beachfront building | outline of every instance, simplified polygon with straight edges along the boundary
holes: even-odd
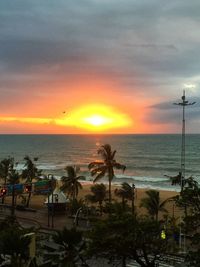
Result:
[[[49,209],[50,209],[54,208],[52,209],[56,212],[57,211],[65,211],[66,209],[67,203],[69,203],[70,202],[65,195],[60,189],[56,188],[53,192],[53,193],[49,195],[46,199],[45,203]]]

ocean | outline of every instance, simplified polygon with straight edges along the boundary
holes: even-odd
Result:
[[[116,160],[127,167],[124,173],[120,171],[116,171],[116,177],[113,182],[119,184],[125,181],[131,184],[134,183],[139,188],[150,188],[176,191],[180,190],[179,186],[171,186],[169,179],[164,176],[166,175],[173,176],[177,175],[180,170],[181,140],[181,135],[171,134],[164,134],[160,135],[0,135],[0,160],[9,156],[14,157],[18,163],[17,170],[23,169],[24,163],[24,156],[29,155],[31,158],[38,157],[37,166],[46,174],[54,174],[58,180],[65,173],[64,166],[71,165],[76,165],[80,167],[80,175],[86,176],[86,182],[93,181],[87,167],[90,162],[101,159],[97,152],[99,146],[106,144],[110,144],[113,150],[117,150],[116,156]],[[200,182],[200,134],[192,135],[186,135],[186,177],[193,176]],[[105,177],[104,182],[107,182]]]

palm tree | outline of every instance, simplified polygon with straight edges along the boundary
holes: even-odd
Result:
[[[102,145],[98,151],[98,154],[102,156],[103,161],[99,161],[91,162],[88,166],[92,176],[96,176],[94,180],[94,182],[98,181],[99,180],[107,174],[108,175],[109,189],[109,203],[111,203],[111,184],[114,177],[114,168],[119,169],[125,170],[126,166],[116,162],[115,158],[116,150],[112,151],[111,148],[112,147],[108,144],[104,144],[106,145]]]
[[[52,259],[52,263],[56,264],[60,266],[66,266],[73,267],[77,266],[78,262],[83,264],[80,266],[88,266],[83,257],[83,249],[85,248],[85,244],[82,236],[82,232],[79,231],[75,228],[67,229],[66,227],[62,230],[56,231],[52,236],[54,242],[59,246],[58,249],[53,252],[48,253],[48,251],[46,255],[48,259]]]
[[[166,212],[168,211],[164,208],[165,204],[170,200],[168,199],[167,199],[162,202],[160,202],[160,196],[159,191],[153,190],[147,190],[146,193],[147,197],[143,198],[141,201],[141,202],[140,206],[146,208],[149,214],[156,219],[157,222],[158,220],[158,215],[159,211]]]
[[[9,171],[11,167],[14,163],[14,159],[9,157],[4,159],[0,162],[0,178],[4,180],[4,184],[8,183],[7,182],[7,178],[8,178]]]
[[[34,178],[35,179],[38,180],[40,178],[42,171],[37,168],[34,162],[35,162],[39,159],[38,158],[34,158],[32,161],[29,156],[25,156],[24,158],[25,162],[25,166],[24,164],[25,169],[22,172],[22,176],[21,174],[22,179],[25,179],[25,183],[32,183]],[[28,208],[29,206],[31,195],[32,194],[30,191],[28,197],[26,205]]]
[[[131,200],[133,206],[134,204],[134,200],[133,202],[134,196],[134,187],[130,185],[126,182],[122,183],[122,184],[121,188],[116,188],[114,192],[116,196],[120,197],[122,200],[122,206],[125,207],[125,200]],[[132,210],[135,208],[132,206]]]
[[[14,227],[9,228],[5,231],[1,231],[0,247],[0,251],[1,255],[5,256],[8,255],[10,256],[10,262],[9,266],[14,267],[28,266],[27,265],[29,260],[29,256],[28,249],[30,242],[30,237],[24,235],[24,230],[22,230],[14,226]]]
[[[3,159],[0,163],[0,178],[3,179],[3,182],[5,186],[7,183],[7,181],[10,169],[11,169],[14,164],[14,158],[11,158],[10,157]],[[4,203],[5,199],[5,195],[2,199],[2,203]]]
[[[63,176],[61,177],[62,185],[60,189],[65,192],[67,193],[67,195],[71,197],[73,201],[77,198],[79,191],[79,189],[82,189],[82,186],[80,182],[79,181],[80,179],[85,180],[85,177],[83,176],[77,176],[77,172],[79,171],[77,167],[75,166],[68,166],[64,169],[67,171],[67,176]]]
[[[96,184],[92,186],[91,185],[90,191],[91,189],[92,194],[90,194],[86,195],[86,199],[91,202],[94,203],[98,202],[100,211],[102,215],[102,204],[105,199],[107,194],[106,187],[105,185],[101,183],[102,184]]]
[[[9,172],[7,180],[9,185],[11,185],[12,197],[12,201],[11,216],[14,216],[15,212],[15,197],[16,199],[15,192],[15,184],[18,184],[20,180],[20,175],[13,167],[12,165],[12,169]]]

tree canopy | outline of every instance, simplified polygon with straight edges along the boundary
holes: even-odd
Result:
[[[112,151],[111,146],[108,144],[104,144],[106,145],[102,145],[98,150],[98,154],[102,157],[102,161],[97,161],[91,162],[88,166],[89,170],[91,171],[91,175],[95,177],[94,180],[94,182],[98,181],[102,178],[107,174],[108,178],[109,186],[109,202],[111,202],[111,184],[114,177],[114,169],[120,169],[124,171],[126,168],[126,166],[119,163],[115,160],[115,158],[116,150]]]

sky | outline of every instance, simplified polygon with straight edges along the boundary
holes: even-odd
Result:
[[[152,0],[7,0],[0,0],[0,134],[28,133],[32,134],[113,133],[179,133],[181,129],[181,108],[172,104],[180,101],[184,90],[189,101],[197,103],[193,106],[187,107],[186,116],[186,132],[191,133],[200,133],[200,55],[199,51],[200,41],[200,0],[176,0],[170,1]]]

